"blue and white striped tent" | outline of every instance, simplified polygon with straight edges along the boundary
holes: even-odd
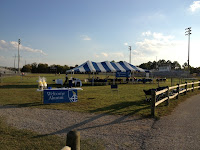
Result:
[[[75,73],[81,72],[79,73],[86,72],[105,72],[103,73],[110,72],[149,72],[149,71],[135,66],[124,61],[118,62],[117,63],[115,62],[103,61],[105,62],[96,62],[88,61],[79,66],[70,70],[66,71],[66,73],[73,72],[77,72]]]

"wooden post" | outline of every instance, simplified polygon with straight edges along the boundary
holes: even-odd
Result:
[[[169,105],[169,86],[167,87],[168,91],[167,89],[167,95],[168,99],[166,101],[166,105]]]
[[[186,96],[187,92],[187,82],[185,82],[185,89],[186,91],[184,93]]]
[[[179,97],[179,84],[177,84],[177,90],[178,96],[177,94],[176,99],[180,98]]]
[[[199,89],[200,91],[200,79],[199,81],[199,85],[198,83]]]
[[[71,148],[71,150],[80,150],[80,132],[78,131],[70,131],[69,133],[68,131],[66,142],[66,146],[72,147]]]
[[[156,93],[155,89],[152,89],[151,92],[151,116],[153,116],[154,118],[155,114],[155,107],[156,97]]]
[[[192,81],[192,93],[194,90],[194,81]]]

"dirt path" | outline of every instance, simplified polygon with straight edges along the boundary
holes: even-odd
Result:
[[[142,149],[154,150],[157,149],[167,150],[171,149],[176,150],[195,150],[200,149],[200,94],[199,94],[188,99],[184,102],[179,105],[175,111],[171,115],[164,117],[157,121],[155,123],[150,131],[146,137],[146,138],[143,144]]]
[[[8,124],[16,127],[22,129],[27,129],[35,131],[43,135],[56,135],[61,136],[64,138],[68,132],[75,129],[81,132],[81,139],[91,139],[102,140],[105,144],[107,150],[138,150],[163,149],[161,150],[175,149],[179,150],[180,149],[184,150],[191,149],[200,149],[200,95],[197,95],[190,98],[186,101],[180,104],[177,108],[171,115],[164,117],[157,121],[155,121],[152,119],[142,119],[137,117],[123,116],[117,116],[101,114],[91,114],[74,112],[70,111],[56,110],[45,109],[29,108],[24,107],[20,108],[4,106],[0,106],[0,116],[4,116],[7,120]]]
[[[11,125],[21,129],[27,129],[35,131],[43,135],[57,135],[65,137],[68,132],[75,129],[81,132],[81,138],[87,139],[91,139],[102,140],[105,144],[107,150],[133,149],[141,149],[142,144],[145,138],[145,135],[148,133],[152,126],[154,121],[151,119],[143,119],[136,117],[121,116],[117,116],[101,114],[92,114],[73,112],[69,111],[57,110],[44,109],[30,108],[20,108],[4,106],[0,106],[0,116],[3,116],[7,118],[7,122]]]

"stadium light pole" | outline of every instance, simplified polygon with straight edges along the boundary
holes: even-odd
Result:
[[[19,53],[19,49],[20,43],[20,39],[18,39],[18,73],[20,73],[19,64],[20,60],[19,56],[20,58]]]
[[[189,63],[190,49],[190,34],[192,34],[191,31],[191,27],[189,27],[185,29],[186,31],[185,30],[185,35],[189,36],[188,37],[188,68],[190,74],[190,67]]]
[[[129,46],[130,54],[130,61],[129,61],[131,65],[131,46]]]

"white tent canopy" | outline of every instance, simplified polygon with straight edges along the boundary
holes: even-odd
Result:
[[[91,72],[95,73],[96,72],[106,72],[104,73],[109,72],[149,72],[149,71],[135,66],[126,62],[127,61],[113,62],[106,61],[102,62],[96,62],[88,61],[79,66],[70,70],[67,70],[66,73],[73,72],[77,72],[75,73],[81,72],[79,73]]]

